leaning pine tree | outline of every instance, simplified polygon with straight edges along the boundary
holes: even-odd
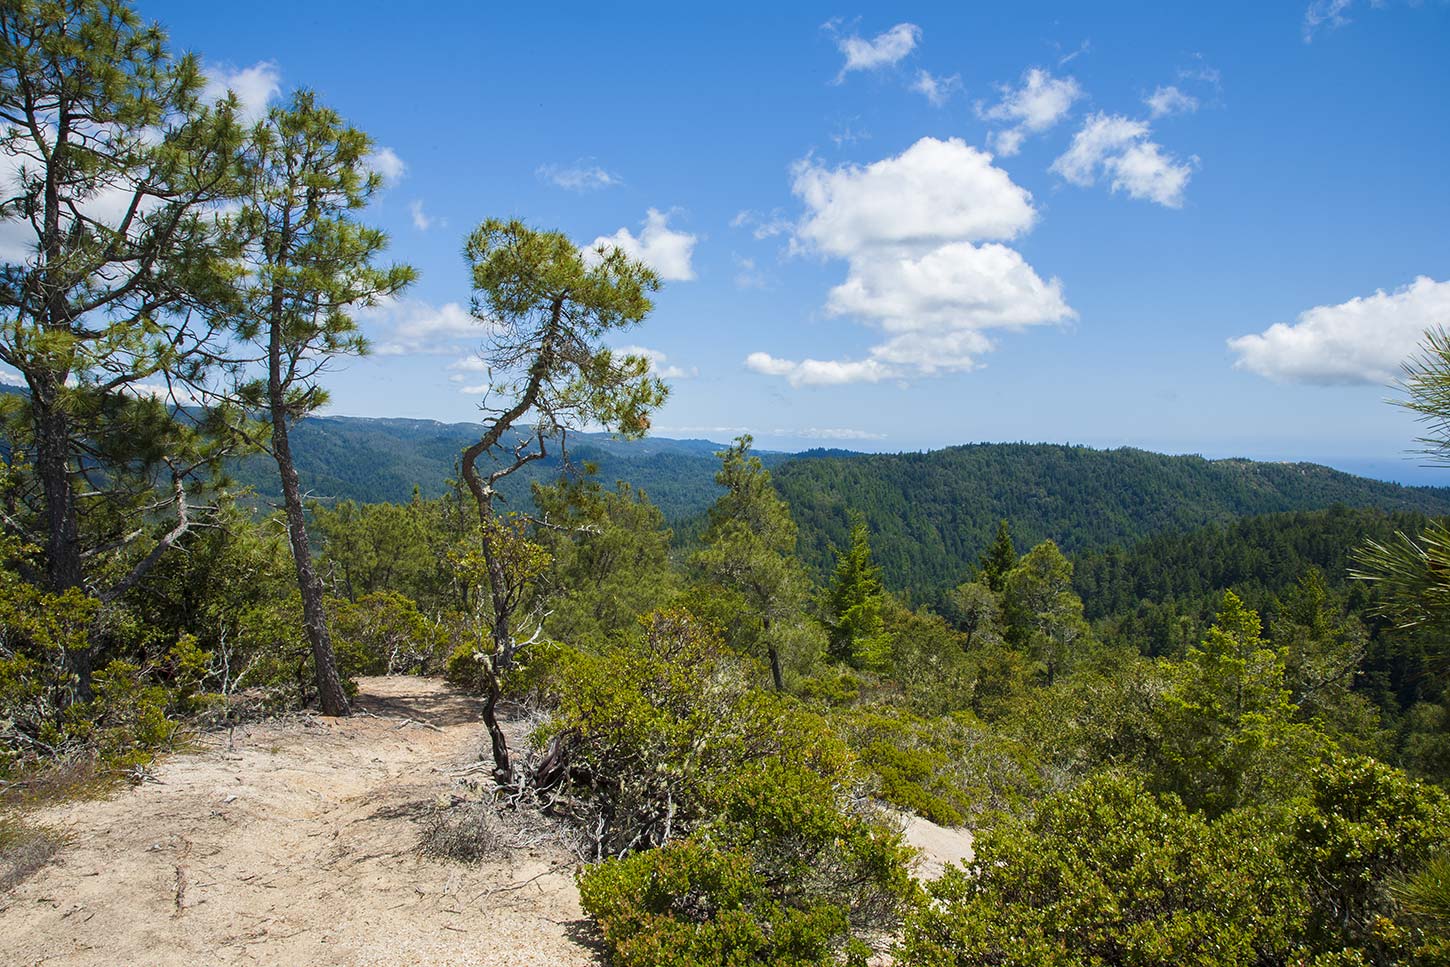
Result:
[[[238,283],[241,308],[232,322],[241,349],[231,363],[232,376],[225,401],[235,408],[233,428],[275,459],[279,474],[288,531],[302,603],[304,628],[314,661],[320,708],[326,715],[347,715],[349,708],[337,668],[323,602],[323,586],[312,561],[299,479],[289,432],[291,424],[326,403],[327,395],[317,380],[330,361],[341,355],[359,355],[367,348],[351,313],[399,292],[415,278],[414,269],[404,265],[379,267],[375,263],[388,241],[384,233],[356,222],[355,215],[381,186],[381,177],[369,168],[370,138],[345,124],[336,113],[317,104],[312,92],[298,91],[286,107],[273,107],[252,132],[245,156],[244,191],[236,225],[246,241],[245,272]]]
[[[490,734],[496,777],[505,784],[514,777],[506,740],[496,718],[501,677],[514,666],[527,636],[519,635],[521,623],[532,618],[536,631],[542,620],[533,588],[541,571],[541,549],[527,540],[518,521],[505,518],[496,506],[499,482],[528,464],[544,458],[552,447],[563,450],[567,432],[598,425],[630,438],[645,434],[651,412],[664,402],[668,387],[650,373],[647,358],[613,352],[602,344],[607,335],[638,325],[653,308],[649,295],[660,286],[655,272],[617,248],[582,252],[564,233],[534,230],[519,221],[488,220],[468,237],[464,252],[470,264],[474,291],[473,314],[489,329],[488,341],[480,354],[488,372],[483,436],[463,452],[460,471],[480,513],[477,552],[490,607],[487,654],[483,654],[484,719]]]

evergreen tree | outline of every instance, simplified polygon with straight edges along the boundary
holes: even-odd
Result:
[[[0,271],[0,360],[21,374],[27,393],[5,405],[8,468],[34,482],[18,489],[21,505],[8,508],[7,530],[43,549],[39,580],[54,592],[84,588],[108,601],[132,585],[189,526],[185,482],[207,458],[175,409],[154,398],[157,387],[204,372],[218,332],[208,320],[226,275],[226,245],[213,210],[233,189],[234,159],[240,135],[230,101],[211,111],[200,102],[205,81],[195,56],[173,56],[162,28],[145,24],[125,2],[18,0],[0,5],[0,153],[8,175],[0,218],[16,235]],[[113,569],[117,554],[150,537],[157,506],[177,520],[119,582]],[[67,654],[81,693],[88,695],[92,646]],[[158,499],[151,489],[160,483],[167,495]]]
[[[788,508],[771,485],[770,476],[757,456],[749,455],[752,437],[742,434],[730,448],[718,454],[723,464],[715,480],[727,489],[709,510],[708,527],[702,539],[704,546],[691,561],[702,577],[738,596],[743,607],[727,627],[727,642],[743,652],[767,657],[775,689],[783,690],[782,652],[787,644],[797,639],[809,595],[809,581],[794,554],[797,532]]]
[[[1007,640],[1016,647],[1027,651],[1042,664],[1049,684],[1075,658],[1075,653],[1089,637],[1089,628],[1083,617],[1083,605],[1072,586],[1073,564],[1066,559],[1053,541],[1047,540],[1033,548],[1003,579],[1003,603]]]
[[[1002,518],[993,541],[979,558],[977,581],[996,593],[1003,593],[1006,576],[1018,563],[1018,558],[1011,535],[1008,521]]]
[[[367,347],[352,315],[355,309],[398,293],[415,278],[410,266],[377,267],[374,263],[388,242],[384,232],[359,224],[353,216],[381,186],[381,177],[368,169],[371,139],[343,122],[336,113],[317,104],[312,92],[298,91],[287,107],[274,107],[254,129],[244,159],[242,207],[235,222],[246,237],[246,272],[236,283],[240,307],[231,321],[239,344],[256,347],[257,355],[239,355],[230,362],[235,379],[226,400],[237,408],[233,425],[238,432],[271,454],[276,464],[303,613],[304,630],[312,652],[321,710],[328,715],[347,715],[349,706],[338,673],[323,601],[324,589],[313,562],[296,463],[290,440],[290,426],[328,401],[317,378],[335,356],[364,354]],[[265,426],[247,426],[245,420],[260,413]]]
[[[863,668],[881,669],[886,661],[890,645],[885,631],[883,609],[885,594],[878,566],[872,560],[868,528],[863,520],[858,519],[852,527],[850,548],[839,554],[833,578],[826,595],[828,618],[829,652],[832,658]]]

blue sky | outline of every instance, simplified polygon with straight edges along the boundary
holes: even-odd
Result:
[[[1215,4],[895,4],[876,7],[803,4],[397,4],[259,1],[239,10],[192,3],[141,3],[218,78],[255,97],[307,85],[388,150],[389,185],[367,216],[392,234],[391,255],[419,267],[421,279],[402,301],[364,320],[378,353],[332,373],[333,413],[471,420],[477,413],[465,360],[473,346],[461,237],[486,216],[517,216],[588,243],[602,237],[642,255],[669,278],[648,321],[620,343],[652,350],[674,391],[655,423],[661,435],[724,438],[746,428],[769,448],[919,449],[982,440],[1036,440],[1323,462],[1394,478],[1446,483],[1404,456],[1416,431],[1409,417],[1384,403],[1387,379],[1426,323],[1450,320],[1450,104],[1450,6],[1440,0]]]

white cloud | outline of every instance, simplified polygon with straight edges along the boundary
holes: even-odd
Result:
[[[279,66],[273,62],[260,62],[247,68],[237,69],[221,66],[207,71],[206,82],[201,96],[204,102],[213,103],[224,98],[229,90],[235,93],[239,107],[239,117],[244,123],[253,124],[263,118],[270,102],[281,90]]]
[[[395,182],[403,177],[406,171],[406,165],[393,149],[386,147],[380,147],[375,150],[365,159],[365,163],[368,168],[383,178],[384,182]]]
[[[571,165],[545,164],[536,169],[536,177],[562,188],[579,193],[618,186],[623,183],[620,177],[585,159],[582,159]]]
[[[663,279],[669,281],[690,280],[696,278],[691,264],[694,247],[698,240],[695,235],[671,230],[668,226],[668,215],[652,208],[647,213],[642,231],[637,237],[627,228],[621,228],[611,236],[600,236],[591,243],[589,250],[618,249],[650,266]]]
[[[375,343],[375,354],[384,356],[397,355],[450,353],[457,352],[463,340],[480,341],[487,335],[487,327],[458,303],[450,302],[438,307],[418,299],[405,298],[389,300],[358,312],[358,318],[367,328]]]
[[[1313,0],[1306,8],[1303,23],[1303,38],[1305,43],[1312,42],[1314,35],[1320,28],[1335,29],[1351,22],[1346,13],[1355,0]]]
[[[1043,281],[1017,251],[1001,243],[1029,230],[1037,218],[1030,194],[991,163],[991,156],[960,141],[923,138],[899,155],[866,166],[846,165],[828,169],[808,158],[796,165],[793,191],[807,206],[796,237],[798,245],[847,260],[847,278],[829,292],[825,308],[830,316],[851,316],[881,331],[885,338],[858,360],[783,359],[764,352],[752,353],[745,362],[752,371],[785,378],[796,386],[870,382],[976,368],[978,356],[994,348],[987,331],[1066,321],[1076,315],[1063,298],[1059,280]]]
[[[859,382],[876,382],[898,376],[897,371],[874,359],[848,361],[807,359],[795,361],[777,358],[763,352],[753,352],[744,361],[749,369],[762,374],[786,378],[792,386],[836,385]]]
[[[920,254],[901,252],[854,260],[846,281],[830,291],[826,308],[832,314],[876,319],[888,333],[903,334],[877,350],[877,356],[893,363],[911,363],[927,374],[939,368],[964,368],[959,362],[991,348],[980,329],[1012,328],[1065,319],[1071,315],[1056,279],[1045,283],[1015,250],[999,243],[980,244],[962,241],[941,245]]]
[[[649,362],[651,374],[664,379],[679,379],[692,378],[700,375],[697,367],[686,368],[669,363],[667,355],[661,351],[646,347],[632,345],[612,349],[615,355],[641,356]]]
[[[1318,306],[1301,313],[1294,324],[1278,323],[1259,334],[1251,334],[1228,340],[1229,348],[1239,356],[1234,366],[1282,382],[1308,383],[1317,385],[1384,384],[1392,381],[1405,361],[1413,356],[1427,328],[1450,322],[1450,281],[1440,283],[1421,275],[1412,283],[1388,293],[1383,290],[1336,305]]]
[[[1013,125],[992,134],[992,145],[1001,155],[1008,156],[1018,153],[1026,135],[1044,132],[1054,126],[1070,112],[1073,104],[1084,95],[1077,81],[1073,77],[1058,78],[1039,68],[1031,68],[1024,75],[1021,85],[1015,88],[1008,85],[1000,86],[1001,100],[991,107],[977,106],[977,113],[984,120]]]
[[[1075,136],[1068,150],[1053,163],[1051,170],[1075,185],[1087,187],[1095,183],[1100,173],[1107,176],[1113,191],[1123,190],[1131,197],[1174,208],[1182,207],[1184,192],[1197,158],[1183,161],[1164,153],[1160,145],[1150,140],[1151,129],[1147,123],[1122,116],[1097,113],[1090,116]]]
[[[808,158],[794,166],[793,192],[804,201],[809,212],[798,230],[801,238],[831,255],[848,256],[872,245],[931,245],[961,239],[1012,238],[1031,227],[1036,217],[1029,192],[1014,184],[1006,172],[992,165],[991,156],[955,138],[943,141],[928,137],[920,139],[903,153],[865,166],[847,165],[828,169]]]
[[[410,202],[409,209],[414,227],[420,231],[427,231],[436,224],[444,224],[438,220],[427,215],[424,210],[424,205],[421,199]]]
[[[1175,85],[1157,87],[1153,93],[1144,99],[1144,104],[1148,107],[1152,118],[1157,118],[1196,111],[1199,105],[1197,98],[1182,91]]]
[[[875,70],[896,64],[912,52],[921,38],[921,28],[912,23],[901,23],[869,40],[856,35],[838,38],[837,47],[845,57],[845,61],[836,79],[840,83],[848,72],[862,70]]]
[[[925,70],[920,70],[915,80],[911,86],[912,90],[924,95],[932,105],[940,107],[948,101],[954,91],[961,89],[960,75],[955,74],[947,77],[935,76]]]

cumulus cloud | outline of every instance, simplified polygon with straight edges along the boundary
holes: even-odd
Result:
[[[1174,208],[1182,207],[1184,192],[1197,159],[1182,161],[1165,153],[1160,145],[1150,139],[1151,129],[1147,123],[1122,116],[1097,113],[1090,116],[1075,136],[1068,150],[1053,163],[1051,170],[1073,184],[1084,187],[1092,186],[1101,175],[1107,178],[1113,191],[1124,191],[1131,197]]]
[[[912,90],[924,95],[933,106],[942,106],[949,100],[953,92],[961,88],[960,76],[955,74],[947,77],[935,76],[925,70],[920,70],[911,86]]]
[[[420,299],[401,298],[387,300],[376,306],[362,310],[357,314],[375,343],[374,353],[384,356],[414,354],[457,353],[463,340],[480,341],[487,333],[487,327],[458,303],[451,302],[437,307]]]
[[[1076,315],[1065,301],[1059,280],[1043,281],[1017,251],[1003,244],[1031,228],[1037,217],[1030,194],[991,162],[991,156],[960,141],[923,138],[899,155],[864,166],[850,165],[828,168],[808,158],[796,165],[793,190],[807,208],[795,237],[800,246],[847,261],[846,280],[831,289],[825,307],[828,315],[853,317],[880,331],[884,336],[862,360],[786,359],[762,351],[748,355],[745,366],[758,373],[784,378],[796,386],[868,382],[973,369],[979,356],[994,348],[988,331],[1065,321]]]
[[[1149,109],[1151,118],[1159,118],[1178,114],[1191,113],[1197,110],[1199,103],[1197,98],[1180,90],[1177,86],[1170,85],[1157,87],[1154,92],[1144,99],[1144,103]]]
[[[765,352],[753,352],[746,358],[746,366],[752,370],[766,375],[786,378],[792,386],[836,385],[860,382],[877,382],[900,375],[896,370],[874,359],[851,361],[806,359],[799,361],[776,358]]]
[[[839,84],[850,71],[875,70],[896,64],[912,52],[920,40],[922,31],[917,25],[903,22],[869,40],[854,34],[838,38],[837,46],[846,59],[835,81]]]
[[[864,166],[846,165],[828,169],[809,157],[794,167],[793,192],[805,203],[808,213],[798,229],[799,237],[831,255],[846,256],[879,246],[932,246],[953,240],[1010,239],[1030,228],[1037,217],[1029,192],[1013,183],[1008,173],[992,164],[991,156],[955,138],[944,141],[929,137],[920,139],[901,154]]]
[[[406,165],[393,149],[384,146],[376,149],[368,156],[365,163],[368,168],[383,178],[388,183],[395,182],[402,178],[406,171]]]
[[[228,91],[234,92],[238,100],[240,120],[251,125],[265,116],[269,103],[281,92],[280,70],[277,64],[271,61],[258,63],[246,68],[236,69],[221,65],[208,69],[202,95],[204,102],[213,103],[226,97]]]
[[[700,375],[697,367],[683,367],[669,363],[667,355],[662,351],[642,346],[633,345],[613,348],[613,353],[620,356],[638,356],[648,360],[652,374],[663,379],[679,379],[692,378]]]
[[[585,159],[582,159],[571,165],[545,164],[536,169],[536,177],[562,188],[580,193],[614,187],[623,183],[620,177]]]
[[[1384,384],[1393,381],[1403,363],[1414,354],[1426,329],[1450,322],[1450,281],[1440,283],[1422,275],[1409,284],[1389,293],[1382,290],[1335,305],[1318,306],[1302,312],[1293,324],[1277,323],[1263,332],[1229,339],[1228,346],[1238,357],[1234,366],[1279,381],[1319,385]]]
[[[828,313],[875,319],[889,332],[901,334],[876,350],[877,357],[892,363],[908,363],[929,374],[940,368],[960,368],[959,362],[989,350],[990,344],[980,329],[1021,327],[1066,318],[1069,314],[1058,280],[1044,282],[1018,252],[1002,244],[961,241],[941,245],[921,253],[900,252],[855,259],[845,282],[831,290],[827,303]]]
[[[988,108],[978,104],[977,113],[984,120],[1012,125],[992,134],[991,143],[998,153],[1005,156],[1016,155],[1027,135],[1047,131],[1068,115],[1075,102],[1084,95],[1077,81],[1073,77],[1057,78],[1041,68],[1032,68],[1025,73],[1020,86],[1000,85],[1001,100]]]
[[[620,228],[614,235],[597,237],[588,248],[592,251],[618,249],[650,266],[663,279],[669,281],[681,281],[695,279],[692,263],[693,250],[698,240],[695,235],[670,229],[667,214],[651,208],[647,213],[643,228],[637,237],[627,228]]]

